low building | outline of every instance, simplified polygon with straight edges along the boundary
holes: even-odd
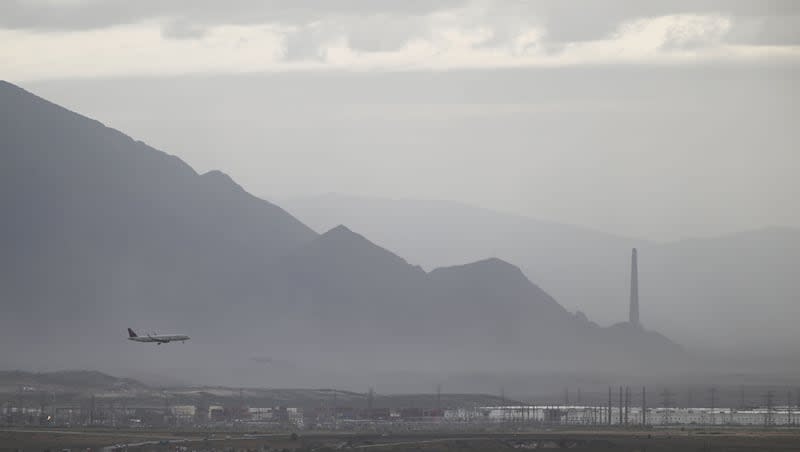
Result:
[[[255,421],[271,421],[275,419],[275,415],[272,408],[264,407],[249,407],[248,410],[250,420]]]

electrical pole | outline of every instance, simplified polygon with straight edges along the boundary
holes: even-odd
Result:
[[[765,418],[764,423],[766,428],[774,424],[774,415],[773,410],[774,408],[773,403],[774,393],[770,390],[764,395],[766,408]]]
[[[674,404],[673,396],[674,394],[668,389],[664,389],[661,394],[662,398],[662,405],[665,409],[664,424],[668,425],[672,423],[672,414],[671,410]]]
[[[622,425],[623,423],[623,389],[621,385],[619,388],[619,417],[618,415],[619,420],[619,424]]]
[[[501,399],[502,407],[501,405],[502,415],[502,421],[505,423],[507,420],[506,405],[505,390],[504,385],[501,385],[500,391],[501,393]]]
[[[800,387],[795,390],[796,397],[795,398],[795,412],[796,412],[800,411]],[[799,420],[795,418],[795,424],[797,424]]]
[[[716,424],[716,413],[715,413],[717,398],[717,391],[716,387],[712,387],[710,390],[710,394],[711,416],[711,424],[714,425]]]
[[[746,408],[745,399],[745,391],[744,386],[741,386],[740,389],[740,401],[739,405],[740,409],[744,409]]]
[[[646,394],[646,388],[644,385],[642,388],[642,414],[641,416],[642,426],[646,426],[647,424],[647,415]]]
[[[624,424],[628,426],[629,416],[629,398],[630,394],[629,387],[627,386],[625,387],[624,400]]]
[[[337,413],[338,409],[337,394],[336,390],[334,388],[333,397],[333,418],[334,430],[336,430],[338,426],[338,417]]]

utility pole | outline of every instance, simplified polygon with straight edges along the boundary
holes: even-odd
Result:
[[[437,414],[442,412],[441,411],[442,407],[441,404],[441,392],[442,386],[441,384],[437,384],[436,389],[436,394]]]
[[[745,399],[745,391],[744,386],[741,386],[740,389],[740,400],[739,407],[740,409],[744,409],[746,408]]]
[[[647,415],[646,394],[646,388],[644,385],[642,388],[642,413],[641,418],[642,426],[646,426],[647,424]]]
[[[792,394],[791,390],[787,390],[787,423],[788,425],[792,425],[793,421],[792,404]]]
[[[621,385],[619,388],[619,417],[618,415],[619,420],[619,424],[622,425],[623,423],[623,389]]]
[[[766,428],[774,424],[774,414],[773,410],[774,408],[773,403],[774,393],[770,390],[764,395],[766,408],[765,418],[764,423]]]
[[[337,393],[335,389],[334,388],[333,397],[333,418],[334,430],[336,430],[338,426],[338,416],[337,412],[338,410]]]
[[[612,389],[609,385],[608,392],[608,398],[607,413],[606,420],[608,425],[611,425],[612,419]]]
[[[502,407],[501,405],[502,415],[502,420],[504,424],[507,421],[506,404],[505,390],[504,385],[501,385],[500,391],[501,395],[501,399]]]
[[[796,397],[795,398],[795,412],[796,412],[800,411],[800,387],[795,390]],[[795,418],[794,422],[795,422],[796,425],[800,419]]]
[[[715,413],[717,398],[717,391],[716,387],[712,387],[710,390],[710,394],[711,416],[711,424],[714,425],[716,424],[716,413]]]
[[[795,412],[796,412],[800,411],[800,387],[795,390],[796,397],[795,398]],[[799,420],[795,417],[795,424],[797,424]]]
[[[668,425],[672,423],[672,414],[671,410],[674,404],[673,394],[670,390],[665,388],[661,393],[662,399],[662,405],[665,409],[664,420],[664,424]]]
[[[243,392],[243,388],[239,388],[239,415],[240,419],[245,417],[245,406]]]
[[[626,388],[626,417],[625,421],[626,425],[630,423],[632,399],[632,393],[631,389],[628,385]]]
[[[93,393],[91,396],[90,417],[90,424],[94,426],[95,414],[95,396]]]

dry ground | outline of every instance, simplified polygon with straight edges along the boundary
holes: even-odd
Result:
[[[800,431],[716,430],[668,430],[629,431],[569,430],[535,431],[520,433],[409,433],[380,435],[368,434],[318,433],[302,433],[295,439],[286,434],[260,435],[244,435],[240,433],[218,432],[213,435],[181,432],[44,430],[24,429],[0,430],[0,450],[16,450],[33,451],[69,449],[78,450],[89,448],[96,450],[116,444],[129,444],[128,451],[165,451],[185,447],[189,450],[284,450],[303,451],[350,450],[404,452],[439,452],[550,449],[569,449],[575,451],[630,451],[649,452],[674,451],[800,451]],[[158,444],[166,440],[170,444]]]

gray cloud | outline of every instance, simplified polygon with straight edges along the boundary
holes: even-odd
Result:
[[[740,20],[745,23],[759,18],[772,17],[779,18],[786,15],[800,14],[800,2],[788,0],[688,0],[654,1],[617,0],[608,2],[583,2],[580,9],[566,2],[548,1],[537,3],[533,6],[529,5],[531,10],[537,11],[545,18],[549,38],[555,41],[568,42],[598,39],[609,35],[623,22],[640,18],[677,14],[719,14],[734,18],[735,25]]]
[[[339,38],[346,40],[349,47],[354,50],[364,52],[384,52],[398,50],[413,38],[426,37],[429,33],[429,29],[422,18],[406,15],[375,14],[356,19],[347,16],[311,23],[287,34],[286,41],[286,60],[300,60],[305,59],[320,60],[324,59],[326,45]]]
[[[779,15],[771,16],[758,16],[742,18],[735,25],[729,34],[728,41],[739,44],[762,45],[800,45],[800,14],[795,12],[794,14]]]
[[[363,0],[324,1],[302,0],[231,0],[223,2],[211,0],[177,0],[166,2],[155,0],[142,0],[134,2],[123,0],[93,0],[56,2],[36,0],[10,0],[0,4],[0,27],[15,29],[61,30],[80,30],[132,23],[150,19],[169,18],[179,21],[208,25],[269,23],[303,24],[337,15],[369,15],[376,14],[421,15],[463,4],[463,0],[382,2]]]
[[[553,44],[600,39],[613,33],[621,23],[639,18],[676,14],[718,14],[733,18],[731,38],[736,43],[775,45],[790,45],[800,43],[800,2],[788,0],[691,0],[651,1],[623,0],[581,3],[579,9],[575,4],[554,0],[537,1],[469,2],[465,0],[382,2],[363,0],[326,1],[296,0],[234,0],[223,2],[208,0],[176,0],[168,2],[152,0],[129,1],[119,0],[47,1],[41,0],[11,0],[0,3],[0,28],[39,30],[83,30],[157,19],[169,21],[163,30],[164,36],[185,38],[202,36],[202,29],[213,25],[269,23],[304,27],[299,32],[311,33],[308,37],[294,36],[291,41],[310,43],[312,48],[335,32],[346,37],[353,49],[367,51],[394,50],[414,37],[424,37],[428,31],[418,18],[435,12],[461,7],[479,8],[481,25],[492,29],[494,38],[488,44],[502,44],[526,27],[537,26],[546,28],[548,41]]]
[[[162,34],[164,37],[178,39],[193,39],[200,38],[206,35],[208,30],[204,27],[180,21],[171,22],[162,27]]]
[[[369,17],[362,20],[355,21],[343,31],[347,36],[349,46],[355,50],[368,51],[390,51],[399,49],[414,37],[425,37],[428,33],[429,29],[419,18],[410,16],[394,16],[382,14]]]
[[[290,61],[299,60],[323,60],[325,56],[323,46],[326,41],[335,38],[331,31],[318,26],[313,25],[296,31],[291,32],[287,34],[285,44],[286,48],[285,59]]]

